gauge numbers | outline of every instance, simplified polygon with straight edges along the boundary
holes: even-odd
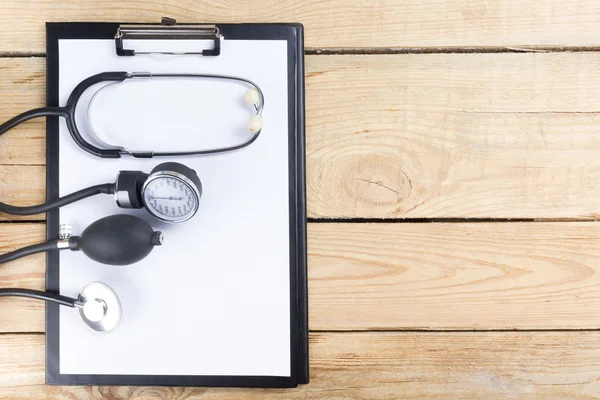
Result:
[[[173,176],[163,175],[148,181],[144,188],[143,199],[148,211],[160,219],[172,222],[182,222],[192,217],[195,213],[198,207],[198,199],[195,191],[189,184],[178,178]]]

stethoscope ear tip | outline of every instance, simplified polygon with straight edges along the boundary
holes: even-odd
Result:
[[[245,100],[248,105],[257,107],[260,103],[261,98],[259,93],[256,89],[252,88],[247,90],[244,96]]]
[[[250,119],[249,121],[248,128],[250,132],[255,134],[259,132],[262,128],[263,124],[262,117],[259,115],[253,115]]]
[[[110,332],[117,328],[120,322],[122,311],[119,299],[115,292],[105,284],[98,282],[91,282],[82,288],[77,300],[76,306],[79,310],[80,316],[86,325],[97,332],[106,333]]]

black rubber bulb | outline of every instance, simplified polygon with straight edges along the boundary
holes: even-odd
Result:
[[[162,244],[163,239],[162,232],[154,231],[148,223],[139,218],[128,215],[112,215],[98,220],[90,225],[78,236],[74,236],[69,239],[69,249],[74,250],[80,250],[90,258],[100,263],[112,265],[127,265],[135,263],[146,257],[154,247]]]

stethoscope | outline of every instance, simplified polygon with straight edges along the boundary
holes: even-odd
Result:
[[[46,107],[29,110],[11,119],[0,126],[0,135],[28,120],[39,117],[50,116],[64,117],[71,136],[77,145],[89,153],[102,158],[120,158],[123,154],[139,158],[146,158],[168,156],[179,156],[206,155],[233,151],[246,147],[255,141],[261,132],[263,124],[262,115],[264,104],[264,97],[263,93],[257,84],[245,78],[234,76],[211,74],[159,73],[157,74],[145,72],[104,72],[85,79],[76,86],[69,97],[64,107]],[[199,150],[173,151],[164,152],[151,150],[132,150],[121,146],[109,144],[99,138],[93,127],[90,110],[97,95],[108,86],[122,83],[130,79],[141,79],[139,78],[150,79],[178,78],[226,80],[244,83],[250,86],[244,97],[247,104],[253,107],[254,113],[248,122],[248,129],[253,135],[243,143],[227,147]],[[88,105],[87,112],[88,123],[91,129],[89,133],[94,139],[103,144],[107,148],[100,148],[93,145],[83,138],[76,121],[75,112],[79,101],[84,93],[93,86],[105,82],[110,83],[97,90]]]
[[[122,314],[120,301],[117,295],[111,288],[104,284],[99,282],[92,282],[83,287],[76,298],[69,297],[53,293],[27,289],[14,289],[6,288],[0,289],[0,297],[11,296],[23,297],[53,302],[65,306],[78,309],[81,318],[87,326],[97,332],[106,333],[113,331],[119,324]]]
[[[205,74],[167,74],[107,72],[89,77],[76,86],[64,107],[44,107],[25,112],[0,125],[0,135],[26,121],[37,117],[52,116],[64,117],[71,136],[77,145],[90,154],[104,158],[119,158],[123,155],[144,158],[171,156],[206,155],[227,152],[244,148],[254,142],[262,131],[262,113],[264,105],[264,96],[260,88],[250,80],[233,76]],[[97,95],[108,86],[137,78],[190,78],[231,80],[241,82],[251,86],[244,96],[247,104],[252,106],[255,112],[250,119],[248,129],[253,135],[245,142],[233,146],[203,150],[162,152],[158,151],[138,151],[106,143],[99,138],[93,127],[90,109]],[[97,194],[113,194],[118,206],[122,208],[144,208],[157,219],[168,222],[183,222],[193,217],[197,212],[202,191],[201,181],[195,171],[179,163],[163,163],[154,168],[149,174],[139,171],[121,171],[114,182],[89,187],[45,204],[27,207],[17,207],[0,202],[0,211],[17,215],[27,215],[43,213]],[[82,252],[96,262],[112,265],[128,265],[139,261],[147,256],[155,246],[163,245],[163,234],[153,230],[149,224],[137,217],[128,215],[113,215],[101,219],[91,224],[78,236],[63,235],[58,239],[26,247],[0,256],[0,264],[38,252],[70,249]],[[75,299],[54,293],[25,289],[0,289],[0,297],[17,296],[43,300],[78,309],[83,322],[96,332],[110,332],[118,326],[121,318],[121,305],[117,295],[107,284],[92,282],[85,286]],[[93,95],[87,110],[88,124],[92,130],[88,133],[107,148],[99,148],[86,141],[82,136],[76,122],[75,111],[82,96],[90,87],[103,82],[110,82]]]

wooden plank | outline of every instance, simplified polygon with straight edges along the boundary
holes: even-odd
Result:
[[[0,335],[0,390],[4,390],[8,387],[17,386],[21,384],[34,383],[44,383],[44,370],[45,366],[44,349],[45,347],[43,335]],[[0,397],[5,398],[12,398],[1,393]]]
[[[308,92],[307,182],[309,215],[314,218],[487,218],[597,218],[600,211],[600,112],[600,77],[594,71],[600,68],[600,59],[597,54],[504,54],[317,57],[309,61]]]
[[[598,328],[600,313],[600,267],[597,260],[600,255],[600,223],[579,223],[520,223],[348,224],[310,224],[309,229],[309,304],[311,329],[335,330],[390,329],[564,329]]]
[[[485,223],[385,224],[308,224],[310,328],[316,330],[417,330],[573,329],[600,329],[600,267],[597,261],[600,257],[600,223],[590,222],[566,223]],[[3,299],[0,303],[0,332],[42,332],[44,317],[43,304],[17,299],[4,306]],[[44,257],[22,259],[19,265],[8,264],[0,267],[0,285],[44,289]],[[0,253],[10,248],[43,241],[42,224],[0,224]]]
[[[469,47],[490,46],[513,47],[532,45],[569,46],[599,45],[598,26],[600,22],[600,10],[596,1],[590,0],[557,3],[553,0],[542,0],[534,2],[503,0],[491,2],[415,0],[376,2],[352,2],[341,0],[308,0],[300,2],[294,0],[270,1],[266,0],[217,3],[206,0],[166,0],[159,3],[149,0],[101,0],[92,2],[81,0],[63,0],[58,7],[54,0],[25,1],[17,0],[5,0],[0,15],[0,52],[45,52],[44,22],[55,21],[158,22],[164,14],[175,18],[180,22],[303,22],[306,28],[306,46],[310,48],[330,48]]]
[[[0,321],[2,321],[0,332],[43,332],[45,328],[45,307],[43,302],[20,298],[0,298]],[[45,290],[45,255],[37,254],[0,265],[0,288],[24,288],[40,290]],[[33,223],[25,224],[0,224],[0,253],[2,254],[31,244],[43,242],[45,238],[45,224]]]
[[[558,54],[513,54],[346,56],[307,56],[307,191],[309,216],[313,218],[564,218],[596,219],[600,213],[600,78],[600,59],[596,53]],[[0,104],[0,120],[5,120],[17,112],[43,104],[43,59],[0,59],[3,74],[0,80],[0,95],[16,100]],[[44,164],[43,122],[29,124],[0,138],[0,163]],[[23,203],[34,203],[41,198],[42,169],[25,174],[12,190]],[[10,153],[2,158],[2,150]]]
[[[17,114],[29,109],[44,106],[45,102],[45,58],[23,58],[21,59],[0,59],[0,98],[5,100],[0,103],[0,124]],[[35,119],[20,126],[0,136],[0,164],[45,164],[45,119]]]
[[[0,397],[16,400],[44,399],[48,398],[80,400],[87,399],[186,399],[190,398],[215,399],[240,398],[249,399],[381,399],[385,398],[438,399],[457,397],[464,399],[514,399],[597,398],[600,387],[600,351],[598,344],[600,332],[522,332],[398,333],[366,332],[362,333],[312,333],[310,339],[311,383],[295,389],[277,390],[257,390],[222,388],[110,387],[76,387],[44,386],[44,339],[42,335],[0,335]]]
[[[44,203],[46,200],[46,182],[45,167],[39,166],[0,165],[0,201],[13,205],[22,206],[27,206]],[[8,215],[0,212],[0,220],[45,220],[45,214],[38,215],[22,216]]]

